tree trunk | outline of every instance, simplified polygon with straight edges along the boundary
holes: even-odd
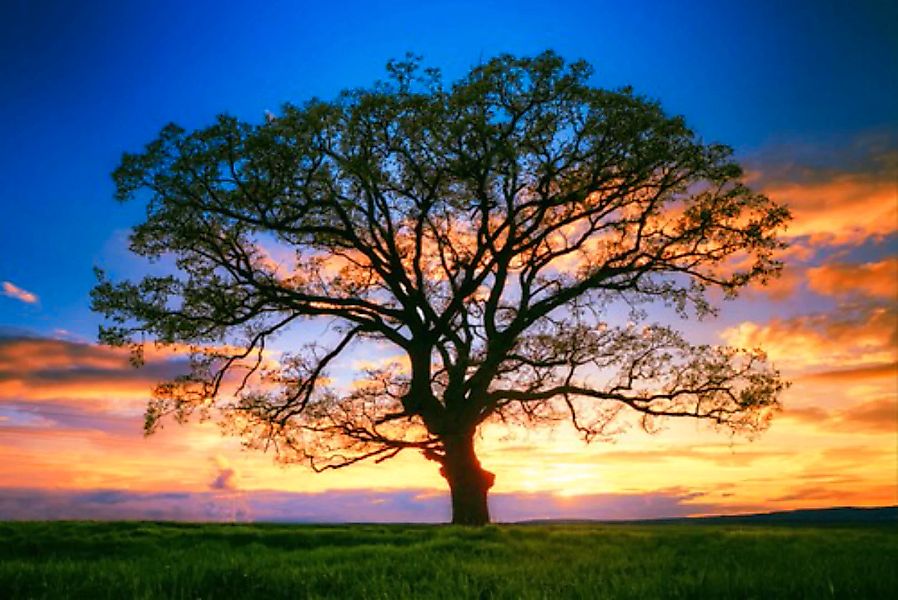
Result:
[[[469,434],[446,435],[443,439],[444,451],[445,455],[440,472],[449,484],[452,503],[452,524],[475,526],[487,525],[490,521],[487,497],[488,491],[492,486],[495,478],[494,474],[483,469],[475,454],[473,432]]]

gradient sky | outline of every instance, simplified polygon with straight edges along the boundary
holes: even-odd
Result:
[[[141,437],[141,411],[153,383],[179,369],[179,357],[151,353],[146,369],[132,371],[121,353],[94,345],[99,320],[87,307],[94,265],[117,277],[137,277],[147,268],[126,252],[128,228],[141,219],[141,205],[114,203],[110,175],[123,151],[136,151],[171,120],[189,128],[202,127],[223,111],[255,122],[287,101],[333,97],[343,88],[369,85],[383,76],[386,61],[412,50],[453,80],[477,63],[502,52],[532,56],[546,49],[594,64],[596,86],[631,85],[686,119],[705,140],[731,144],[747,168],[751,184],[793,208],[784,278],[767,288],[749,290],[711,322],[681,324],[693,339],[748,346],[761,345],[794,383],[771,430],[750,444],[682,421],[653,436],[632,430],[613,443],[584,447],[568,432],[486,430],[480,444],[483,464],[498,474],[493,507],[497,519],[555,517],[631,518],[828,506],[896,504],[896,401],[898,390],[898,6],[893,2],[553,2],[343,2],[339,3],[117,2],[11,1],[0,8],[0,518],[34,517],[368,520],[442,520],[448,515],[444,484],[433,465],[414,457],[317,476],[301,467],[277,468],[268,456],[239,452],[237,441],[220,437],[212,425],[171,426],[147,441]]]

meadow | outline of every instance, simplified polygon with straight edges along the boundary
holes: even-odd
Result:
[[[227,598],[479,598],[887,598],[898,589],[898,529],[893,524],[813,527],[778,525],[641,524],[495,525],[477,529],[419,525],[348,525],[194,524],[135,522],[0,522],[0,598]]]

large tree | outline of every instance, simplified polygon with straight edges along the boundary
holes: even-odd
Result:
[[[118,199],[145,198],[148,216],[131,234],[131,251],[148,258],[173,257],[171,274],[114,284],[101,273],[92,305],[108,319],[100,340],[139,349],[143,339],[192,349],[191,373],[158,386],[145,416],[148,434],[167,416],[215,418],[253,447],[274,448],[282,460],[306,462],[317,470],[341,468],[369,458],[381,461],[411,449],[438,463],[451,491],[454,524],[488,523],[487,493],[495,480],[475,456],[475,434],[490,420],[536,425],[568,419],[587,441],[608,434],[611,422],[629,413],[651,430],[660,417],[696,417],[740,433],[764,429],[784,384],[759,351],[691,344],[672,328],[648,322],[648,306],[659,302],[690,318],[714,312],[710,301],[777,274],[778,232],[789,217],[787,210],[745,187],[729,147],[703,143],[683,122],[629,89],[607,90],[589,86],[590,66],[546,53],[534,58],[497,57],[446,88],[436,70],[420,68],[414,58],[388,64],[388,81],[342,93],[335,101],[312,100],[251,125],[228,115],[193,133],[171,124],[139,154],[126,154],[114,174]],[[404,359],[363,369],[352,384],[327,375],[348,349],[360,344]],[[328,320],[331,329],[322,339],[282,354],[266,352],[274,335],[310,319]],[[609,323],[622,309],[626,323]]]

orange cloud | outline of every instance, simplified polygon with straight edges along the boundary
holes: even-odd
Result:
[[[826,264],[806,270],[806,275],[809,287],[819,294],[830,296],[859,295],[889,299],[898,299],[898,257],[890,257],[880,261],[861,264],[836,263]]]
[[[14,371],[31,372],[52,369],[71,369],[77,367],[97,369],[115,368],[127,363],[127,356],[107,348],[93,345],[47,338],[10,337],[0,339],[0,373],[10,373]]]
[[[838,369],[807,374],[802,378],[813,380],[825,380],[830,382],[837,381],[850,381],[862,379],[870,380],[874,379],[887,378],[893,380],[898,380],[898,363],[890,363],[886,364],[873,365],[847,369]]]
[[[37,303],[39,299],[37,295],[21,288],[8,281],[2,281],[2,295],[18,300],[25,303],[32,304]]]
[[[896,419],[898,415],[898,401],[894,398],[884,398],[878,400],[867,402],[843,411],[838,415],[840,423],[853,429],[863,428],[864,430],[888,433],[895,433],[898,426]]]
[[[225,355],[239,354],[242,349],[231,346],[192,347],[184,345],[157,346],[151,343],[146,344],[143,350],[143,364],[139,369],[132,366],[130,350],[67,340],[30,337],[0,337],[0,400],[7,398],[38,401],[65,399],[69,402],[80,403],[89,399],[102,406],[123,406],[127,400],[142,408],[156,385],[189,371],[188,356],[194,352],[212,352]],[[262,368],[269,368],[277,364],[273,352],[267,351],[263,353]]]
[[[787,265],[777,278],[771,279],[765,283],[753,283],[749,289],[753,295],[762,295],[772,300],[781,301],[793,296],[798,288],[802,278],[802,270]]]
[[[870,238],[881,238],[896,232],[898,228],[898,194],[894,180],[866,175],[841,174],[827,181],[810,183],[785,183],[764,188],[765,193],[772,198],[789,206],[794,218],[787,232],[788,237],[809,237],[813,245],[856,245]]]
[[[816,406],[788,409],[783,413],[782,418],[812,425],[816,428],[822,430],[861,433],[884,433],[893,434],[898,432],[898,401],[893,397],[887,397],[864,402],[842,410],[830,411]]]
[[[860,490],[851,485],[835,486],[804,486],[779,497],[771,498],[772,503],[788,503],[790,507],[796,504],[809,508],[839,506],[871,506],[894,505],[896,500],[896,488],[887,484]],[[785,507],[773,505],[773,509],[780,509]]]
[[[353,360],[352,364],[352,368],[357,372],[372,370],[388,369],[391,368],[401,373],[406,374],[411,372],[411,364],[408,354],[388,354],[390,355],[372,356],[369,358]]]
[[[812,246],[839,245],[856,245],[870,239],[880,239],[898,232],[898,186],[895,174],[898,167],[898,139],[891,133],[875,132],[823,145],[803,146],[799,144],[768,148],[755,159],[755,165],[747,177],[748,182],[775,200],[789,205],[794,217],[787,232],[789,239],[805,238]]]
[[[0,338],[0,399],[14,399],[20,401],[42,401],[63,399],[68,403],[83,406],[93,404],[98,411],[114,406],[118,408],[143,406],[155,384],[185,372],[187,367],[184,357],[168,351],[152,349],[147,352],[145,366],[137,370],[129,364],[129,352],[125,350],[63,340],[40,338]]]
[[[776,252],[776,258],[783,263],[784,267],[779,276],[771,279],[764,283],[755,281],[748,288],[748,297],[752,298],[760,296],[776,301],[783,301],[793,296],[800,287],[805,277],[808,262],[813,259],[817,251],[815,248],[797,240],[790,240],[789,246]],[[751,265],[744,261],[733,266],[733,268],[746,268]]]
[[[763,325],[748,321],[724,330],[720,335],[729,345],[752,348],[762,347],[772,360],[782,366],[797,370],[813,367],[850,367],[894,362],[898,351],[896,344],[898,337],[898,308],[893,306],[864,308],[827,314],[823,313],[804,315],[788,319],[775,319]]]

